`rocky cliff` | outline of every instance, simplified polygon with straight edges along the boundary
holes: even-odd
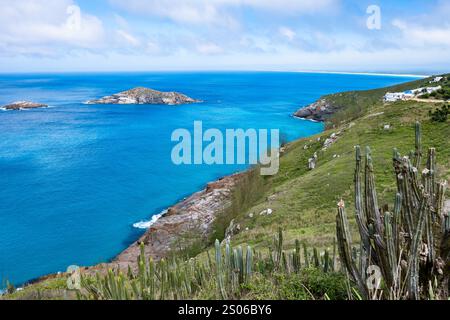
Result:
[[[327,120],[332,115],[342,108],[326,99],[327,98],[323,98],[310,105],[300,109],[296,112],[294,114],[295,117],[322,122]]]
[[[200,102],[200,101],[189,97],[183,94],[175,92],[163,92],[141,87],[136,88],[108,96],[95,100],[90,100],[85,103],[88,104],[155,104],[176,105]]]
[[[23,110],[28,109],[41,108],[48,107],[48,105],[44,104],[26,101],[18,101],[2,107],[0,108],[7,110]]]

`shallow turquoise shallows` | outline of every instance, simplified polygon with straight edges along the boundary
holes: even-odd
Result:
[[[147,220],[184,197],[202,188],[207,182],[244,168],[244,166],[175,166],[171,160],[171,132],[177,128],[192,129],[194,120],[201,120],[205,129],[210,128],[278,128],[285,139],[290,140],[318,133],[323,129],[322,124],[295,119],[290,116],[298,107],[311,103],[324,94],[348,90],[375,88],[412,80],[406,77],[292,73],[218,73],[137,73],[0,75],[0,105],[19,100],[28,100],[50,104],[50,108],[25,111],[0,111],[0,288],[8,280],[13,283],[20,284],[45,274],[63,271],[70,265],[90,265],[109,260],[138,238],[144,230],[133,228],[134,223]],[[206,102],[199,104],[176,106],[110,105],[82,105],[84,101],[136,87],[143,86],[165,91],[178,91]]]

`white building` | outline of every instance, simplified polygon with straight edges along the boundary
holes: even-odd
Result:
[[[439,86],[435,86],[437,87],[424,87],[411,90],[404,93],[412,93],[415,95],[419,95],[427,93],[429,94],[436,91],[440,90],[443,87]]]
[[[400,92],[392,93],[389,92],[385,94],[384,99],[387,102],[393,102],[406,99],[405,98],[405,94],[404,92]]]
[[[439,90],[443,88],[440,86],[436,86],[438,87],[427,87],[426,89],[428,94],[432,94],[431,93]]]
[[[442,79],[443,81],[443,77],[435,77],[434,79],[429,82],[432,83],[437,83],[441,81]]]
[[[426,93],[430,94],[443,88],[441,86],[437,86],[435,87],[418,88],[410,90],[409,90],[402,92],[397,92],[391,93],[389,92],[385,94],[384,99],[385,102],[393,102],[403,100],[410,100],[415,98],[416,97]]]

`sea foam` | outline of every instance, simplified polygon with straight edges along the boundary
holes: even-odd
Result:
[[[165,210],[159,214],[152,216],[151,220],[147,221],[141,221],[133,224],[134,229],[135,228],[142,229],[148,229],[154,224],[163,216],[167,213],[167,210]]]

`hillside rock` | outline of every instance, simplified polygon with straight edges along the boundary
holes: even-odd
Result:
[[[44,104],[26,101],[18,101],[2,107],[0,108],[7,110],[23,110],[27,109],[44,108],[49,106],[45,104]]]
[[[183,94],[175,92],[163,92],[141,87],[140,87],[108,96],[95,100],[90,100],[85,103],[88,104],[141,104],[176,105],[192,103],[201,102],[201,101],[191,98]]]
[[[341,108],[330,103],[327,99],[321,99],[316,102],[310,105],[300,109],[294,113],[294,116],[299,118],[316,121],[322,122],[324,121]]]

